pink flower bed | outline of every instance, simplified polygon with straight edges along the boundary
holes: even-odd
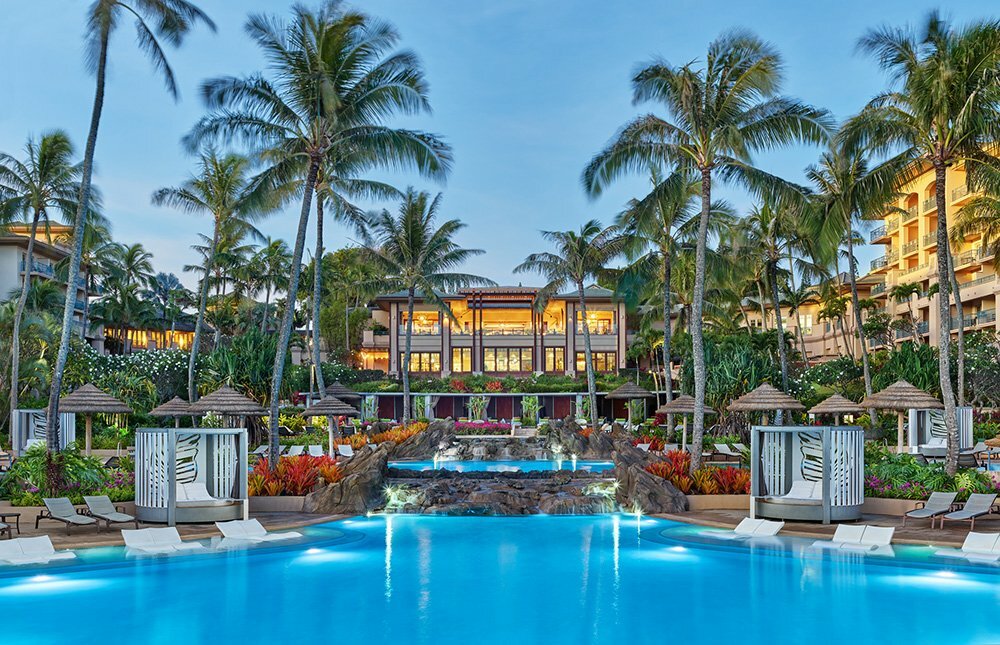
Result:
[[[455,433],[459,435],[495,435],[510,434],[512,425],[508,423],[492,422],[474,423],[470,422],[455,422]]]

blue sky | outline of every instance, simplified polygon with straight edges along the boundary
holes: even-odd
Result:
[[[632,106],[629,79],[633,67],[658,55],[676,64],[702,57],[707,43],[725,29],[744,26],[775,44],[786,60],[786,93],[831,110],[839,119],[848,116],[885,85],[883,76],[871,61],[853,52],[857,39],[871,26],[919,22],[936,5],[917,1],[779,2],[652,0],[625,2],[550,0],[370,0],[353,5],[395,24],[402,35],[402,46],[416,51],[424,61],[434,114],[397,122],[441,134],[454,148],[456,165],[446,185],[440,187],[411,175],[388,176],[393,183],[445,191],[443,214],[467,222],[459,242],[488,252],[471,262],[467,269],[501,282],[538,281],[529,276],[513,276],[512,269],[528,253],[545,249],[537,231],[576,227],[588,218],[609,222],[625,202],[645,189],[644,180],[625,181],[594,202],[585,198],[578,179],[586,162],[628,118],[658,106]],[[196,90],[203,79],[224,74],[249,74],[262,68],[262,59],[242,31],[247,12],[287,13],[290,2],[259,0],[200,0],[199,5],[219,24],[216,35],[202,29],[169,56],[181,88],[181,101],[174,103],[135,46],[131,25],[120,31],[111,46],[112,61],[98,148],[96,174],[118,242],[141,242],[155,254],[155,269],[175,272],[190,286],[195,280],[181,268],[197,259],[190,247],[209,226],[208,220],[150,206],[150,194],[158,187],[177,184],[190,173],[194,163],[178,142],[204,111]],[[37,0],[5,4],[0,42],[5,98],[0,115],[0,150],[19,154],[28,135],[56,128],[67,129],[82,153],[94,85],[81,60],[85,1]],[[759,157],[761,167],[790,179],[802,180],[802,169],[816,158],[816,148],[793,148]],[[264,233],[292,241],[298,208],[290,208],[261,224]],[[981,17],[974,3],[945,6],[956,22]],[[349,233],[331,224],[326,247],[347,244]],[[742,209],[751,202],[736,190],[720,192]]]

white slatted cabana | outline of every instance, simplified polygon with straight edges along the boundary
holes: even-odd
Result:
[[[757,426],[751,427],[751,517],[824,522],[854,520],[861,517],[861,507],[864,501],[864,430],[854,426]]]
[[[171,526],[177,523],[201,523],[248,518],[247,475],[248,471],[247,432],[245,428],[137,428],[135,460],[136,516],[140,521],[166,523]]]
[[[47,436],[47,411],[43,409],[16,409],[11,416],[11,444],[14,455],[20,457],[33,445],[45,445]],[[65,449],[68,444],[76,441],[76,417],[75,413],[61,412],[59,416],[60,438],[60,450]]]

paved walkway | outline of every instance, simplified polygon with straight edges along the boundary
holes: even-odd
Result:
[[[64,523],[43,519],[39,525],[39,529],[35,529],[36,510],[25,510],[20,519],[20,536],[13,530],[13,537],[30,537],[40,535],[48,535],[56,549],[124,545],[120,530],[134,528],[134,525],[112,525],[110,531],[102,527],[99,533],[94,526],[72,527],[71,534],[67,536]],[[325,515],[298,513],[260,513],[250,515],[257,519],[270,531],[290,529],[337,520],[347,516]],[[214,524],[180,524],[176,527],[183,540],[199,539],[222,536]],[[162,524],[146,524],[140,523],[140,527],[162,527]],[[15,521],[11,517],[9,523],[13,526]]]
[[[907,520],[907,526],[903,528],[903,518],[899,516],[875,515],[865,515],[856,523],[896,527],[893,542],[899,544],[961,546],[969,530],[969,522],[946,522],[944,529],[936,528],[930,529],[928,520],[919,521]],[[688,523],[723,528],[733,528],[743,519],[748,516],[748,512],[739,510],[704,510],[675,515],[671,514],[657,515],[657,517]],[[836,529],[836,524],[826,525],[808,522],[786,521],[782,534],[816,538],[831,538]],[[976,532],[1000,532],[1000,516],[994,516],[976,520]]]

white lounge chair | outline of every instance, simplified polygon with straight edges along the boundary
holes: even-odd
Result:
[[[816,482],[801,480],[793,481],[789,490],[786,494],[779,496],[770,496],[765,498],[765,502],[780,504],[809,505],[818,505],[822,504],[822,482]]]
[[[270,448],[267,444],[263,444],[259,446],[254,450],[250,454],[250,456],[254,456],[258,458],[262,458],[267,456],[269,454]]]
[[[635,447],[644,452],[649,452],[651,444],[649,443],[640,443],[635,445]]]
[[[133,530],[123,529],[121,533],[129,552],[150,555],[203,550],[205,549],[204,545],[194,542],[183,542],[175,527],[164,527],[162,528],[149,528]]]
[[[944,528],[944,520],[970,521],[970,530],[974,530],[975,526],[975,520],[979,517],[985,516],[990,514],[997,497],[995,494],[971,494],[968,500],[960,510],[946,514],[941,517],[940,528]]]
[[[812,548],[831,549],[864,550],[872,550],[890,545],[895,529],[891,527],[881,527],[866,525],[850,525],[842,524],[837,527],[834,536],[831,540],[818,540],[812,544]]]
[[[951,492],[933,492],[927,501],[922,503],[923,505],[904,514],[903,525],[905,528],[907,518],[912,519],[931,519],[931,528],[934,528],[936,518],[949,512],[955,500],[957,493]]]
[[[292,445],[288,450],[285,456],[292,457],[299,456],[305,453],[305,446],[299,445]]]
[[[35,521],[35,528],[37,529],[41,520],[47,519],[62,522],[66,525],[66,532],[68,536],[72,526],[82,526],[95,525],[100,532],[100,524],[96,518],[80,514],[68,498],[62,497],[60,498],[42,498],[46,509],[40,512]]]
[[[735,540],[742,540],[760,537],[774,537],[784,526],[784,521],[772,521],[761,519],[744,518],[731,533],[721,533],[712,536],[722,539]]]
[[[968,532],[961,549],[947,548],[940,548],[935,551],[935,556],[946,557],[957,557],[982,562],[997,562],[1000,558],[1000,533],[986,533]]]
[[[715,443],[714,446],[716,453],[725,457],[729,460],[735,459],[736,461],[740,461],[742,459],[742,455],[727,444],[723,443]]]
[[[321,445],[308,445],[308,455],[314,457],[322,457],[325,453]]]
[[[354,452],[352,446],[349,444],[337,444],[336,447],[337,454],[346,458],[350,458],[354,456]]]
[[[269,533],[256,519],[238,520],[226,522],[216,522],[216,526],[222,533],[225,538],[232,540],[241,540],[255,542],[275,541],[303,537],[300,533],[292,531],[273,533]]]
[[[75,553],[68,550],[56,551],[53,546],[49,537],[43,534],[43,536],[18,538],[0,541],[0,562],[14,565],[47,563],[51,561],[72,559],[76,557]]]

